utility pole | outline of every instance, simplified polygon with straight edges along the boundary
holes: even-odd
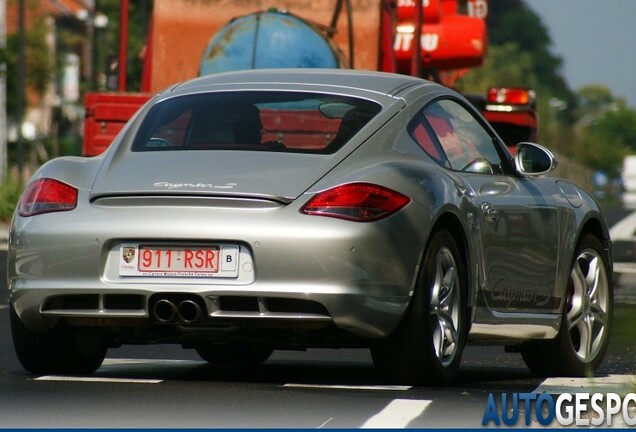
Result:
[[[25,62],[26,52],[25,5],[25,0],[18,0],[18,19],[19,41],[18,54],[17,75],[18,81],[17,86],[17,137],[17,151],[18,155],[17,157],[18,173],[20,177],[20,181],[22,181],[24,157],[24,139],[22,129],[22,125],[24,120],[25,104]]]
[[[7,68],[6,63],[0,63],[0,183],[6,178],[8,161],[7,150],[7,139],[6,94],[6,78]],[[0,50],[6,49],[6,0],[0,0]]]

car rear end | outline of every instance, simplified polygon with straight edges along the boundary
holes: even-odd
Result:
[[[410,205],[411,198],[375,182],[369,173],[343,183],[326,181],[343,161],[401,108],[402,101],[388,96],[352,97],[337,93],[277,91],[167,95],[125,129],[119,143],[98,159],[60,159],[43,167],[22,199],[12,227],[9,256],[9,279],[12,305],[23,323],[32,330],[47,330],[59,322],[101,329],[112,337],[111,344],[138,342],[191,342],[201,339],[222,340],[239,337],[275,340],[279,346],[338,344],[386,336],[394,329],[407,306],[421,249],[410,240],[402,209]],[[250,129],[260,121],[255,141],[248,137]],[[232,109],[244,103],[258,110],[257,117],[246,108]],[[218,110],[196,118],[210,104]],[[253,119],[238,119],[250,113]]]

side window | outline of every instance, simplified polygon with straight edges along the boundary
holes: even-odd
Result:
[[[434,140],[427,130],[422,118],[421,112],[412,123],[409,128],[409,133],[413,140],[434,160],[441,165],[447,165],[446,159],[442,150],[438,143]]]
[[[493,141],[493,137],[485,130],[472,114],[459,104],[451,100],[439,100],[426,107],[423,112],[425,120],[434,134],[446,158],[451,169],[458,171],[474,172],[490,174],[495,173],[502,173],[502,160]]]

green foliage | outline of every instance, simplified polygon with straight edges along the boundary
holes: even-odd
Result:
[[[41,96],[45,93],[52,77],[54,65],[46,39],[49,30],[44,18],[38,18],[30,30],[25,31],[25,74],[24,79],[27,86]],[[7,36],[6,47],[0,55],[7,65],[7,112],[11,115],[16,113],[18,93],[14,90],[18,89],[18,67],[19,35],[15,33]]]
[[[597,116],[597,113],[607,110],[609,108],[625,108],[625,101],[621,98],[615,98],[611,92],[610,89],[603,85],[597,84],[589,84],[578,89],[576,95],[577,95],[578,117],[584,122],[586,116]]]
[[[485,94],[488,88],[494,86],[516,86],[534,88],[538,85],[534,71],[533,64],[533,58],[531,53],[521,50],[517,44],[511,42],[503,45],[498,45],[492,46],[489,50],[488,56],[481,67],[473,69],[459,80],[456,84],[458,89],[463,92],[473,92]]]
[[[23,189],[23,185],[21,182],[9,179],[7,179],[2,183],[0,185],[0,221],[6,222],[10,221],[11,218]]]
[[[586,165],[603,171],[612,176],[618,176],[620,172],[620,167],[625,156],[629,154],[636,154],[636,111],[611,105],[606,111],[588,125],[583,125],[580,134],[580,143],[576,155],[578,160]]]
[[[582,87],[577,90],[577,96],[580,102],[579,106],[592,110],[597,109],[614,101],[614,98],[610,90],[605,86],[598,84],[591,84]]]
[[[53,60],[48,46],[46,40],[48,32],[50,31],[43,18],[39,18],[31,30],[26,33],[26,71],[28,71],[25,77],[27,85],[34,90],[40,95],[44,94],[50,82],[53,70]]]
[[[597,170],[601,170],[612,176],[618,176],[624,157],[631,154],[636,154],[636,111],[627,107],[623,98],[615,98],[608,88],[599,84],[591,84],[580,88],[577,92],[578,107],[576,133],[579,142],[573,155],[577,161]]]

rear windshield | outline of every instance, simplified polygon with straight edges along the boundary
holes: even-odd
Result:
[[[317,153],[333,153],[341,147],[382,109],[379,104],[362,99],[343,96],[314,93],[282,92],[224,92],[182,96],[162,101],[150,109],[133,142],[132,151],[209,150],[233,150]]]

